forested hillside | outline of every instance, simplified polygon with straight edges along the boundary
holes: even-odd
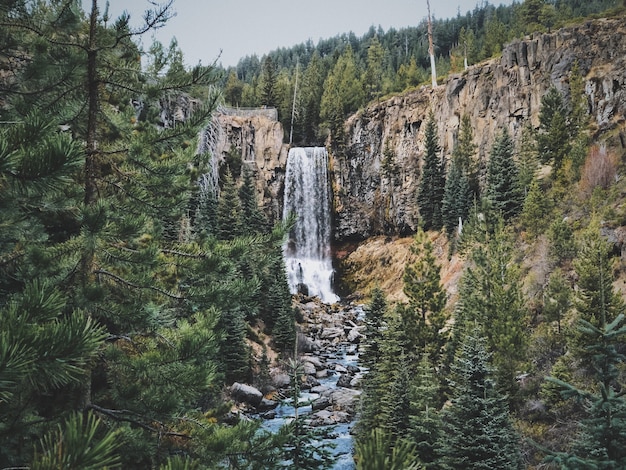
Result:
[[[263,58],[246,57],[232,70],[199,66],[186,70],[181,49],[156,43],[143,52],[136,39],[165,24],[172,13],[171,1],[145,13],[143,25],[131,29],[127,17],[109,18],[106,6],[95,0],[85,13],[77,0],[7,0],[0,7],[0,468],[75,469],[327,468],[331,462],[316,433],[298,418],[272,434],[234,413],[228,390],[233,383],[268,384],[270,366],[281,365],[292,385],[285,388],[297,400],[305,373],[293,354],[302,313],[293,307],[281,247],[292,222],[270,224],[258,204],[253,171],[234,147],[220,160],[197,135],[213,128],[218,106],[276,106],[287,137],[297,75],[294,143],[330,143],[341,153],[346,117],[369,103],[420,85],[428,76],[426,24],[397,31],[369,31],[362,39],[350,34],[275,51]],[[411,246],[398,285],[405,297],[391,301],[379,284],[392,257],[386,252],[366,274],[372,277],[359,347],[362,365],[368,369],[355,431],[355,466],[360,469],[560,468],[573,469],[626,469],[624,270],[621,248],[626,224],[623,119],[601,133],[590,122],[582,75],[576,66],[567,74],[567,95],[552,87],[542,98],[538,126],[527,125],[516,143],[505,129],[497,135],[486,161],[478,162],[471,119],[460,115],[459,133],[449,159],[442,155],[434,112],[427,118],[415,202],[420,228],[411,234]],[[621,1],[525,1],[505,8],[482,3],[471,12],[434,23],[438,72],[442,76],[498,54],[506,40],[583,21],[593,14],[624,16]],[[454,257],[463,268],[458,284],[443,286],[441,267]],[[392,182],[400,175],[393,152],[386,152],[382,164],[383,177]]]
[[[245,107],[272,106],[277,108],[288,138],[290,130],[296,78],[299,77],[293,131],[293,142],[305,145],[323,144],[328,133],[336,134],[347,117],[371,101],[430,82],[430,66],[428,48],[427,22],[425,18],[416,26],[397,30],[392,28],[386,31],[373,26],[361,38],[350,32],[331,38],[278,49],[260,58],[254,55],[241,59],[237,66],[226,70],[223,77],[225,102],[230,105]],[[617,6],[622,2],[614,0],[575,1],[571,0],[515,1],[511,6],[495,6],[488,2],[478,2],[473,11],[461,12],[454,18],[432,20],[437,74],[442,77],[463,70],[465,59],[469,66],[499,54],[507,41],[538,31],[549,31]]]

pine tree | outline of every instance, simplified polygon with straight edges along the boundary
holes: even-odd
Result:
[[[545,192],[540,186],[539,182],[535,179],[531,184],[525,199],[520,218],[531,237],[535,237],[544,232],[547,228],[549,217],[550,205]]]
[[[506,221],[520,212],[522,203],[522,194],[520,190],[517,167],[513,158],[513,143],[507,131],[502,131],[495,139],[491,152],[487,170],[487,182],[486,195],[495,210],[501,212]]]
[[[509,237],[500,220],[493,229],[482,227],[482,243],[475,242],[470,255],[471,263],[462,276],[459,294],[460,299],[456,314],[455,329],[461,337],[476,323],[483,328],[483,334],[487,339],[488,348],[494,359],[494,365],[498,371],[499,386],[508,391],[515,389],[514,377],[525,356],[527,339],[526,310],[521,291],[521,283],[519,271],[513,261],[513,249]]]
[[[452,163],[446,180],[442,209],[443,223],[450,238],[452,238],[459,225],[459,221],[466,221],[469,215],[472,203],[472,193],[467,175],[463,171],[458,157],[453,157]]]
[[[240,224],[241,220],[241,215],[242,209],[235,182],[229,170],[225,176],[222,189],[218,200],[217,213],[218,238],[222,240],[231,240],[242,233],[242,228]]]
[[[380,349],[383,336],[383,331],[385,324],[384,317],[387,307],[387,301],[384,293],[379,287],[375,287],[372,291],[371,296],[371,300],[365,311],[364,326],[365,324],[364,338],[360,344],[360,360],[364,367],[371,369],[378,363],[381,353]]]
[[[442,421],[441,458],[436,462],[441,469],[485,469],[489,468],[506,469],[522,469],[522,464],[518,440],[511,423],[506,397],[499,394],[493,379],[493,370],[489,362],[490,355],[487,349],[486,341],[481,335],[480,328],[473,328],[465,338],[459,356],[454,363],[454,372],[458,378],[455,382],[454,393],[450,406],[444,408],[441,414]]]
[[[553,165],[553,175],[558,175],[564,159],[568,154],[571,148],[570,141],[570,133],[567,124],[567,112],[561,94],[555,87],[551,87],[548,91],[542,98],[539,119],[540,123],[537,138],[538,153],[540,158],[543,163],[548,163]]]
[[[611,323],[624,311],[624,305],[622,299],[614,290],[612,268],[609,243],[601,237],[598,223],[594,222],[587,229],[580,240],[578,257],[574,261],[574,267],[578,275],[577,294],[574,303],[579,319],[587,322],[594,327],[599,328]],[[586,366],[590,366],[593,360],[592,355],[585,347],[587,339],[578,332],[574,332],[570,340],[573,351],[584,360]]]
[[[543,311],[547,321],[557,323],[557,332],[561,335],[561,324],[564,317],[571,307],[572,299],[572,291],[565,278],[560,270],[555,270],[550,276],[548,283],[544,292],[544,307]]]
[[[277,86],[277,69],[271,55],[267,55],[263,63],[262,74],[261,80],[262,84],[261,100],[263,105],[271,107],[275,107],[278,103]]]
[[[378,99],[382,92],[383,66],[383,61],[385,52],[377,36],[374,36],[370,41],[367,51],[367,65],[364,76],[364,85],[367,92],[367,100]]]
[[[456,158],[461,169],[461,173],[465,175],[468,179],[473,198],[478,198],[480,193],[479,184],[479,172],[480,170],[476,154],[477,147],[474,140],[471,118],[468,114],[464,114],[461,119],[458,139],[453,152],[453,159]]]
[[[626,464],[626,450],[623,444],[626,433],[626,402],[621,381],[620,369],[626,360],[626,356],[620,350],[626,335],[626,327],[624,323],[624,315],[620,314],[611,322],[607,321],[610,315],[605,306],[598,306],[599,327],[581,318],[578,325],[585,347],[590,354],[593,374],[597,384],[590,390],[586,390],[554,377],[548,379],[560,388],[564,398],[574,398],[584,403],[587,411],[585,418],[580,423],[580,430],[569,452],[549,454],[545,461],[557,464],[564,468],[597,469],[610,469],[623,468]]]
[[[435,375],[433,365],[425,353],[420,360],[412,385],[410,412],[410,423],[409,434],[411,441],[415,443],[417,456],[426,469],[437,468],[436,462],[439,456],[439,448],[441,437],[441,425],[440,412],[442,397],[441,389]]]
[[[355,111],[364,103],[365,96],[360,77],[360,72],[352,48],[349,44],[337,60],[332,70],[327,76],[324,84],[320,107],[320,118],[328,123],[331,135],[339,146],[343,138],[343,123],[346,116]]]
[[[438,230],[443,226],[442,213],[442,205],[445,188],[445,164],[440,154],[441,150],[438,142],[437,127],[435,120],[434,114],[431,110],[426,124],[425,137],[425,153],[420,184],[418,192],[417,199],[421,221],[421,225],[424,230]]]
[[[414,263],[405,265],[403,277],[404,286],[403,290],[409,299],[409,305],[404,310],[403,319],[405,326],[406,348],[414,354],[428,353],[434,362],[438,361],[445,343],[445,336],[441,333],[446,321],[444,310],[446,299],[446,293],[441,285],[440,268],[435,259],[432,245],[426,233],[419,231],[411,248],[412,255],[419,257]]]
[[[381,469],[390,470],[418,470],[422,468],[415,453],[414,446],[410,441],[406,440],[397,441],[394,446],[391,444],[389,436],[381,428],[375,428],[368,436],[356,442],[356,453],[355,458],[357,470],[377,470]]]
[[[322,99],[324,80],[325,78],[322,61],[317,51],[315,51],[312,56],[303,74],[300,101],[302,108],[300,112],[300,119],[303,129],[303,138],[305,144],[312,145],[317,141],[317,131],[320,121],[320,104]]]
[[[524,125],[519,141],[517,153],[517,163],[519,171],[519,186],[524,198],[528,194],[530,186],[536,177],[539,165],[537,151],[535,133],[532,123],[528,122]]]
[[[243,168],[243,180],[239,190],[239,196],[241,207],[239,226],[244,227],[246,234],[259,234],[266,231],[267,224],[265,216],[259,208],[256,198],[256,193],[252,171],[247,168]]]

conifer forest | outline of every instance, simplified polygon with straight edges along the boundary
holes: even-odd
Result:
[[[626,469],[626,178],[626,74],[602,91],[616,100],[609,119],[594,112],[593,101],[601,91],[589,77],[590,64],[575,57],[534,104],[536,113],[511,117],[512,125],[495,129],[487,147],[466,108],[453,110],[454,125],[431,107],[422,120],[401,130],[415,136],[415,170],[402,167],[397,148],[386,141],[377,158],[377,199],[359,199],[368,184],[342,187],[344,167],[372,149],[351,133],[350,121],[410,93],[431,97],[430,29],[438,84],[470,78],[472,67],[500,59],[508,43],[608,21],[621,25],[607,44],[619,44],[626,28],[626,0],[516,0],[508,6],[479,2],[474,10],[401,29],[372,28],[360,38],[352,32],[241,58],[237,66],[207,65],[187,66],[176,40],[167,46],[148,38],[172,18],[178,1],[148,2],[143,18],[109,17],[108,2],[71,0],[0,0],[0,470],[195,469],[274,469],[443,470],[466,469]],[[331,174],[327,232],[335,295],[320,300],[306,284],[301,264],[285,265],[302,214],[282,208],[293,147],[325,147],[324,179]],[[250,160],[244,139],[230,140],[217,115],[254,112],[275,114],[280,152]],[[374,237],[335,236],[349,195],[357,208],[372,212],[372,232],[386,246],[368,267],[345,261]],[[332,378],[355,402],[344,410],[337,395],[313,395],[319,380]],[[281,161],[274,184],[281,197],[264,187],[258,161]],[[356,362],[332,364],[324,348],[347,348]],[[416,223],[400,225],[391,215],[403,204],[416,210],[405,217]],[[338,462],[338,436],[343,433],[350,442],[346,461]],[[612,61],[625,61],[626,49],[607,50]],[[345,432],[312,419],[312,415],[343,424]],[[392,253],[397,240],[407,240],[402,257]],[[410,202],[395,189],[412,187]],[[283,404],[294,411],[288,416],[276,411]],[[395,279],[378,269],[394,267]]]

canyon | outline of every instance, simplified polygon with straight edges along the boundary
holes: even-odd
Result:
[[[626,18],[592,20],[548,33],[537,33],[507,44],[499,57],[471,66],[463,72],[449,75],[437,88],[422,86],[371,104],[348,118],[344,123],[345,139],[341,144],[328,138],[325,144],[329,151],[329,172],[332,185],[333,248],[336,258],[345,262],[342,272],[357,269],[348,257],[365,241],[370,240],[383,245],[382,252],[390,252],[389,242],[413,234],[418,226],[417,192],[424,145],[424,125],[430,112],[434,114],[443,155],[449,157],[455,147],[462,115],[470,116],[479,161],[484,169],[495,135],[505,128],[517,142],[527,121],[537,128],[542,96],[554,85],[569,103],[569,77],[576,62],[584,81],[587,104],[594,139],[606,142],[610,147],[624,149],[626,144]],[[229,110],[216,115],[216,122],[221,130],[216,148],[218,159],[224,160],[229,152],[239,152],[244,163],[255,172],[259,200],[270,219],[276,221],[282,218],[285,171],[289,146],[284,143],[284,130],[271,110]],[[394,172],[383,171],[384,154],[390,155]],[[381,250],[374,250],[368,256],[381,257]],[[403,241],[399,249],[409,251]],[[441,241],[440,250],[446,250]]]

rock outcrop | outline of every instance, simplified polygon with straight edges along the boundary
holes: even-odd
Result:
[[[626,108],[626,18],[589,21],[579,25],[544,34],[537,34],[514,42],[505,47],[501,57],[471,67],[463,73],[452,76],[439,88],[422,87],[370,106],[349,118],[345,125],[346,145],[345,150],[333,153],[331,163],[333,168],[336,241],[359,240],[382,234],[409,234],[416,229],[418,217],[415,199],[418,186],[419,170],[424,149],[424,125],[430,111],[434,112],[444,155],[450,155],[457,139],[461,117],[465,114],[470,115],[480,160],[485,162],[495,136],[500,129],[507,129],[514,138],[518,137],[526,120],[537,126],[542,95],[552,86],[556,86],[569,101],[569,75],[576,60],[584,78],[588,107],[597,135],[616,129],[624,131]],[[385,152],[393,157],[391,162],[393,171],[385,171],[383,163]]]
[[[234,152],[241,156],[242,164],[252,170],[255,176],[257,191],[257,199],[271,220],[279,220],[282,216],[282,206],[284,186],[284,179],[288,150],[288,144],[283,144],[284,134],[283,127],[277,118],[276,110],[272,108],[249,110],[243,110],[231,108],[225,108],[216,117],[221,130],[217,143],[217,156],[223,162],[228,153]]]

